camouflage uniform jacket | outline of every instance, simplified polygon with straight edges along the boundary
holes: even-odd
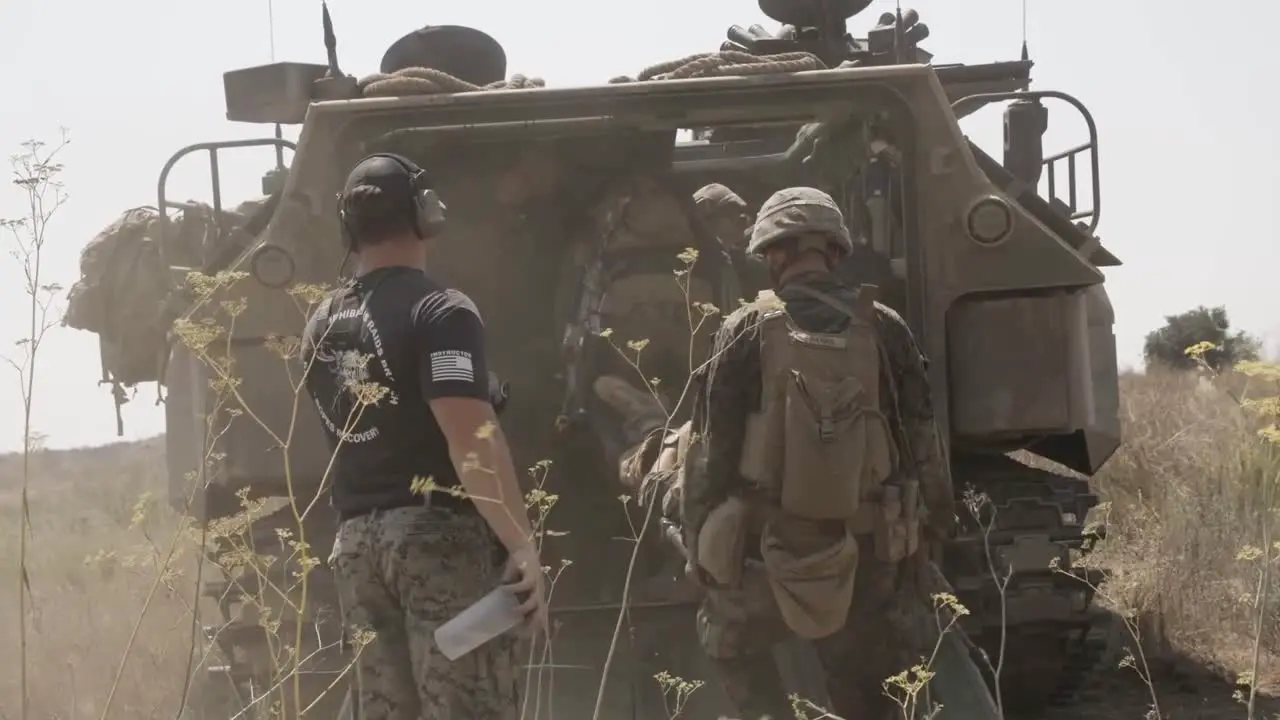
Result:
[[[739,471],[748,414],[758,411],[761,403],[760,306],[752,302],[731,313],[719,328],[714,343],[713,358],[700,378],[692,425],[704,443],[707,452],[705,471],[687,475],[681,498],[681,518],[686,546],[692,549],[705,518],[712,508],[747,486]],[[927,362],[902,318],[889,307],[875,303],[877,327],[889,361],[891,378],[883,375],[880,397],[889,406],[896,388],[899,406],[882,408],[910,445],[902,455],[915,461],[933,533],[946,534],[954,522],[952,485],[948,466],[941,453],[927,373]],[[828,305],[783,286],[777,293],[794,322],[806,331],[824,333],[841,332],[849,319]],[[829,275],[815,273],[792,280],[851,303],[857,292]]]

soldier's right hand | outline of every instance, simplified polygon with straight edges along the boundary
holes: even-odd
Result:
[[[687,560],[685,566],[685,578],[694,585],[702,590],[709,590],[720,589],[721,585],[712,578],[706,570],[692,561]]]
[[[510,553],[504,575],[505,587],[521,600],[520,610],[525,616],[527,629],[533,633],[542,633],[547,631],[547,599],[545,575],[536,548],[530,546]]]

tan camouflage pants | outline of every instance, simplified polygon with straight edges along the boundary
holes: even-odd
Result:
[[[494,588],[502,577],[496,542],[480,516],[437,508],[413,507],[375,513],[341,523],[331,559],[339,591],[344,624],[353,631],[372,630],[377,636],[360,651],[356,666],[361,720],[515,720],[518,716],[516,639],[508,636],[497,639],[452,662],[439,653],[432,638],[436,628]]]
[[[793,717],[785,688],[771,649],[790,633],[777,610],[761,564],[757,561],[749,561],[742,588],[731,590],[708,590],[697,615],[697,628],[700,642],[717,670],[722,687],[741,720],[757,720],[763,717],[778,719]]]
[[[898,634],[902,625],[891,617],[898,611],[900,563],[877,562],[869,536],[859,536],[860,557],[848,622],[841,631],[813,642],[826,673],[826,683],[832,706],[826,710],[848,720],[893,720],[898,709],[882,690],[883,679],[908,667],[909,650]],[[749,565],[742,590],[709,590],[698,615],[698,634],[707,653],[716,661],[726,693],[734,701],[742,718],[787,718],[794,717],[770,650],[789,633],[778,612],[760,565]]]

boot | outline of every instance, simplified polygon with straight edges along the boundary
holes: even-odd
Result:
[[[625,443],[630,446],[640,444],[653,431],[663,428],[667,422],[667,413],[659,399],[649,392],[638,388],[615,375],[602,375],[594,381],[593,388],[598,397],[623,417],[623,433]]]
[[[601,400],[622,417],[622,450],[610,459],[611,464],[616,463],[619,482],[633,494],[641,489],[644,478],[657,458],[662,446],[661,430],[667,423],[667,415],[660,401],[648,392],[637,388],[616,376],[605,375],[598,378],[592,387]]]

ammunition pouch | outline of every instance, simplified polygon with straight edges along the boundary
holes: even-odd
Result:
[[[779,611],[788,628],[801,638],[814,639],[830,635],[844,626],[852,601],[860,554],[857,536],[870,536],[876,562],[899,563],[918,552],[921,539],[921,502],[918,480],[892,479],[865,496],[853,519],[822,521],[800,518],[759,500],[733,497],[713,509],[698,532],[695,561],[704,576],[723,589],[742,588],[748,539],[758,532],[760,539],[760,555]]]
[[[889,563],[898,562],[915,554],[918,550],[921,537],[921,503],[918,480],[899,480],[881,485],[879,502],[873,504],[872,532],[876,558],[880,562]]]
[[[844,627],[852,602],[859,557],[858,542],[847,523],[836,536],[814,547],[804,547],[811,543],[795,542],[787,536],[786,523],[768,522],[761,536],[761,554],[772,591],[782,617],[789,629],[803,639],[817,639],[831,635]]]

